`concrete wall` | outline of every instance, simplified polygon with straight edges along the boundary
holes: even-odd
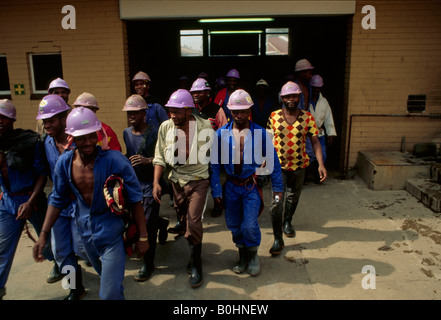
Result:
[[[12,99],[17,109],[18,119],[14,127],[35,129],[37,109],[40,100],[30,100],[32,83],[29,66],[28,52],[62,52],[63,77],[68,83],[72,91],[68,103],[73,103],[78,95],[85,91],[92,93],[96,96],[100,109],[97,114],[99,119],[113,128],[123,146],[122,133],[123,129],[127,127],[126,116],[121,110],[128,93],[128,59],[125,24],[119,17],[119,6],[118,1],[94,1],[76,0],[67,2],[57,1],[43,1],[29,0],[20,2],[12,1],[0,1],[0,20],[2,24],[0,35],[0,54],[6,54],[7,59]],[[62,7],[67,4],[73,5],[76,10],[76,29],[63,30],[61,23],[62,19],[66,14],[61,13]],[[14,95],[14,84],[23,83],[25,87],[25,95]]]
[[[349,129],[350,114],[406,114],[408,94],[427,94],[427,99],[425,115],[441,115],[441,1],[369,1],[357,1],[352,26],[352,36],[349,40],[346,89],[347,95],[347,118],[346,129]],[[414,143],[441,141],[441,123],[439,119],[375,117],[357,117],[353,119],[349,163],[349,167],[354,166],[358,150],[400,150],[402,137],[405,137],[406,150],[412,150]],[[376,29],[363,30],[361,21],[365,15],[361,10],[365,4],[374,6],[376,13]],[[346,134],[346,141],[350,138]]]

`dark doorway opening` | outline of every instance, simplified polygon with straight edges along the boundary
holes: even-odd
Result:
[[[293,74],[296,61],[307,58],[315,68],[314,73],[322,75],[325,84],[322,93],[330,103],[338,136],[333,147],[328,149],[327,170],[339,170],[342,145],[341,141],[344,110],[344,89],[347,33],[350,16],[319,16],[274,18],[272,22],[248,23],[247,25],[234,23],[220,25],[200,24],[198,19],[127,21],[130,77],[141,70],[147,73],[152,80],[151,94],[159,98],[165,104],[169,97],[178,87],[178,79],[184,74],[193,82],[201,72],[206,72],[213,87],[217,76],[224,76],[230,69],[235,68],[240,72],[240,87],[246,90],[252,95],[255,91],[257,81],[262,78],[268,82],[274,98],[278,100],[278,93],[285,82],[287,74]],[[208,30],[217,30],[221,28],[228,30],[263,30],[267,28],[289,28],[289,46],[288,55],[266,55],[262,49],[263,54],[236,56],[209,56],[208,43],[204,40],[202,56],[181,56],[180,37],[180,30],[202,29],[206,41]],[[243,48],[243,43],[239,42],[242,37],[223,39],[223,46],[235,46]],[[256,47],[249,51],[256,53]],[[259,45],[264,46],[264,38]]]

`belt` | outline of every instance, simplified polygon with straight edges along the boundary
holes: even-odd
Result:
[[[240,178],[227,175],[227,179],[231,181],[235,184],[239,186],[243,186],[244,187],[248,190],[252,190],[256,184],[255,176],[254,174],[246,178]],[[251,187],[249,189],[248,185],[250,185],[251,183]]]

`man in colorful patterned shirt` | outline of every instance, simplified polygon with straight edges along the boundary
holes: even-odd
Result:
[[[313,149],[319,164],[318,170],[321,181],[326,179],[327,173],[323,163],[323,158],[320,143],[317,137],[318,131],[313,116],[308,112],[297,108],[300,98],[301,91],[298,85],[290,81],[282,87],[281,94],[283,105],[282,109],[273,112],[270,117],[267,127],[268,131],[273,134],[273,141],[281,164],[283,180],[285,188],[284,194],[285,204],[283,222],[283,231],[287,237],[295,237],[295,231],[291,225],[291,221],[299,201],[305,173],[305,169],[309,164],[309,158],[305,149],[306,138],[309,136],[311,140]],[[284,246],[282,234],[282,223],[283,201],[273,204],[271,211],[272,222],[275,241],[270,250],[271,254],[276,255],[280,253]]]

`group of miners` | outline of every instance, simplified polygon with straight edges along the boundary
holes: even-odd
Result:
[[[56,282],[72,271],[68,300],[79,300],[86,294],[79,259],[83,259],[94,268],[100,277],[100,299],[124,299],[123,281],[126,257],[136,251],[142,260],[142,267],[135,276],[135,281],[146,281],[153,274],[156,243],[165,244],[169,233],[183,234],[189,245],[190,260],[187,266],[191,287],[198,288],[203,280],[202,261],[203,216],[210,194],[214,204],[213,217],[219,217],[224,209],[226,224],[238,249],[239,259],[232,269],[236,273],[247,272],[254,277],[260,273],[258,250],[262,239],[258,219],[264,207],[262,189],[271,179],[272,199],[270,211],[275,241],[269,251],[273,255],[279,255],[284,247],[283,233],[288,237],[295,237],[292,221],[305,179],[306,168],[313,163],[317,183],[323,182],[327,176],[325,165],[325,147],[336,135],[329,104],[319,91],[324,84],[321,75],[313,75],[314,68],[308,60],[302,59],[295,64],[295,78],[285,83],[280,90],[280,105],[271,105],[263,99],[253,99],[249,93],[238,87],[239,71],[233,68],[225,75],[225,87],[215,95],[206,77],[201,73],[188,89],[179,89],[173,92],[164,106],[150,92],[151,78],[142,70],[131,79],[136,93],[127,98],[122,109],[130,126],[122,132],[126,150],[124,156],[115,131],[96,117],[99,107],[97,100],[91,93],[85,92],[78,96],[72,105],[68,104],[70,89],[66,81],[59,78],[53,80],[36,110],[37,131],[13,128],[17,111],[9,99],[0,100],[0,185],[2,189],[0,211],[0,300],[6,293],[5,287],[20,236],[29,219],[38,236],[32,252],[37,263],[46,260],[53,261],[53,267],[47,279],[49,283]],[[170,221],[160,216],[161,197],[170,193],[177,216],[177,224],[167,230]],[[53,182],[53,189],[47,197],[44,190],[48,178]],[[256,86],[263,89],[269,84],[261,78]]]

